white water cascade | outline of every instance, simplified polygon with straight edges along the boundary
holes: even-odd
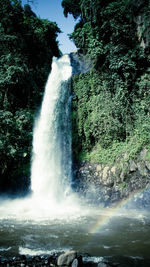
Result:
[[[52,69],[47,82],[40,112],[35,122],[33,137],[33,150],[31,172],[31,186],[32,194],[26,198],[13,200],[14,201],[4,200],[0,201],[2,204],[0,207],[1,218],[14,217],[18,219],[43,219],[48,218],[53,219],[57,219],[61,217],[61,219],[70,217],[74,218],[80,214],[80,205],[78,202],[78,198],[75,193],[73,193],[71,189],[72,173],[71,128],[70,110],[71,106],[70,85],[70,80],[72,73],[72,68],[70,63],[70,59],[68,55],[64,55],[62,58],[58,59],[53,58]]]
[[[33,153],[31,173],[31,188],[35,197],[46,199],[51,199],[54,201],[62,200],[70,191],[71,175],[71,132],[70,109],[70,86],[68,85],[68,81],[72,73],[72,68],[70,64],[70,59],[68,55],[65,55],[58,60],[53,58],[52,69],[47,82],[40,113],[35,123],[33,138]]]

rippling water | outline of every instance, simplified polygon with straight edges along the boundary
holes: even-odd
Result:
[[[124,264],[128,264],[122,266],[133,266],[130,260],[141,262],[141,265],[134,265],[137,266],[150,266],[150,218],[148,213],[144,212],[123,210],[112,214],[110,209],[100,209],[93,207],[88,207],[86,212],[86,207],[82,207],[84,212],[79,214],[76,209],[72,214],[70,213],[62,218],[57,215],[57,217],[49,215],[47,218],[39,218],[35,220],[31,219],[23,218],[18,219],[18,216],[10,219],[6,218],[1,219],[0,224],[0,255],[6,257],[13,257],[20,254],[29,255],[52,254],[56,252],[64,251],[72,249],[76,250],[82,253],[89,253],[95,260],[103,257],[113,262],[118,262]]]

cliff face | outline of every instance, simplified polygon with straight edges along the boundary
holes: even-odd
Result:
[[[142,47],[146,50],[150,51],[150,1],[142,0],[137,1],[133,0],[131,0],[131,4],[133,8],[134,11],[133,20],[134,21],[136,25],[138,38],[141,46]]]
[[[69,54],[71,60],[72,70],[73,75],[76,74],[82,74],[80,73],[84,74],[88,72],[92,69],[93,65],[92,59],[91,61],[90,58],[87,58],[86,55],[84,55],[78,51],[75,52],[73,52]]]
[[[129,159],[129,155],[125,154],[120,158],[112,165],[108,163],[107,165],[85,162],[79,163],[74,166],[74,174],[76,178],[77,184],[76,190],[91,200],[103,205],[108,206],[128,198],[133,195],[133,199],[130,205],[135,208],[149,208],[150,202],[150,162],[148,159],[148,153],[147,149],[143,149],[137,156],[136,159]]]

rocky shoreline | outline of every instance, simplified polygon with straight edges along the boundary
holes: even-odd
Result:
[[[48,267],[46,266],[53,267],[118,267],[126,267],[126,266],[130,267],[134,266],[137,267],[141,267],[150,266],[150,260],[148,259],[143,259],[139,257],[138,258],[134,257],[130,257],[120,256],[118,259],[114,257],[113,262],[111,260],[111,262],[106,260],[102,257],[93,257],[89,255],[82,255],[78,253],[75,251],[68,251],[61,254],[54,253],[53,255],[47,256],[49,255],[31,256],[21,255],[21,256],[10,258],[4,258],[0,257],[0,266],[3,267],[41,267],[39,266]]]
[[[114,165],[109,165],[99,164],[88,162],[81,162],[74,165],[75,188],[81,195],[85,195],[91,201],[95,201],[104,204],[104,206],[109,206],[120,201],[130,199],[131,207],[136,208],[136,207],[149,209],[150,205],[150,162],[147,158],[148,149],[143,149],[135,159],[129,158],[127,154],[123,155],[118,159]]]
[[[120,256],[117,260],[114,256],[114,261],[112,262],[106,260],[102,257],[93,257],[89,255],[82,255],[78,253],[75,251],[68,251],[61,254],[54,253],[53,255],[47,256],[49,255],[31,256],[21,255],[21,256],[10,258],[4,258],[0,257],[0,266],[3,267],[41,267],[39,266],[48,267],[46,266],[53,267],[118,267],[116,266],[124,267],[128,266],[129,267],[135,266],[136,267],[141,267],[150,266],[150,260],[145,260],[139,257],[140,258],[130,257],[131,258],[127,257]]]
[[[92,256],[89,260],[87,254],[86,257],[80,254],[79,254],[75,251],[68,251],[59,255],[57,253],[50,256],[43,255],[41,256],[27,256],[23,255],[16,257],[5,259],[7,258],[1,258],[0,256],[0,266],[11,267],[17,267],[15,266],[22,267],[37,267],[41,266],[48,267],[46,266],[55,267],[63,267],[61,266],[68,267],[102,267],[117,266],[119,265],[109,264],[104,261],[102,257],[99,257],[99,261],[95,262],[92,260]]]

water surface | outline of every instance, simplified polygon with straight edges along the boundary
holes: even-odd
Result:
[[[149,266],[148,261],[150,264],[150,218],[148,213],[134,210],[128,211],[123,210],[116,213],[112,214],[110,209],[101,209],[99,210],[94,207],[87,208],[88,211],[85,211],[86,207],[83,207],[83,213],[79,213],[77,209],[73,214],[69,213],[65,217],[59,216],[55,217],[48,216],[44,218],[29,219],[25,218],[3,218],[0,222],[0,255],[6,257],[13,257],[21,254],[28,255],[39,255],[46,254],[50,255],[56,252],[64,251],[73,249],[83,254],[89,253],[97,262],[101,256],[108,260],[114,262],[118,262],[121,264],[128,264],[123,266]],[[138,265],[132,265],[134,260]]]

